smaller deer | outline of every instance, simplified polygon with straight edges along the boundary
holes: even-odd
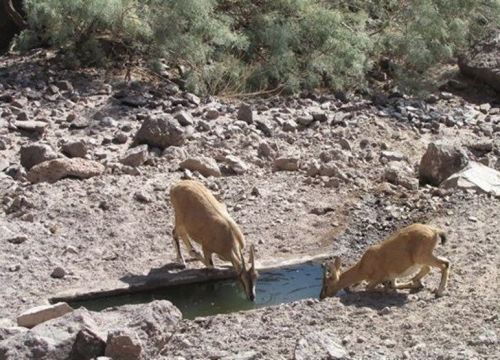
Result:
[[[238,274],[238,278],[243,287],[248,299],[254,302],[256,281],[258,275],[255,266],[255,256],[253,244],[250,248],[249,267],[245,264],[243,253],[245,245],[245,239],[238,226],[230,216],[225,206],[217,200],[205,186],[198,181],[184,180],[171,187],[170,197],[175,213],[175,225],[172,233],[177,253],[177,260],[184,266],[185,262],[180,250],[179,236],[181,238],[192,256],[204,263],[209,268],[214,266],[212,256],[215,252],[222,260],[230,262]],[[203,256],[193,248],[190,239],[196,242],[202,246]]]
[[[441,279],[439,287],[435,292],[436,297],[442,296],[447,284],[450,263],[447,259],[433,255],[433,251],[440,239],[443,245],[446,241],[446,236],[444,232],[428,225],[420,224],[413,224],[398,231],[387,238],[383,242],[369,247],[363,255],[360,261],[344,272],[341,272],[341,262],[339,256],[326,266],[320,298],[330,297],[335,295],[341,289],[349,290],[350,286],[359,284],[363,281],[368,281],[367,290],[374,290],[378,284],[384,284],[385,289],[419,289],[424,288],[421,279],[430,272],[431,266],[441,269]],[[396,279],[416,274],[408,283],[397,284]]]

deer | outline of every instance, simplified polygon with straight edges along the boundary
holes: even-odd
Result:
[[[172,236],[177,255],[177,262],[185,268],[185,261],[181,253],[179,237],[183,241],[191,256],[200,261],[208,268],[214,268],[213,254],[217,255],[220,259],[231,263],[245,292],[247,300],[254,301],[256,296],[255,290],[258,274],[255,267],[255,250],[252,243],[247,267],[243,254],[245,246],[245,237],[238,226],[228,213],[226,206],[218,201],[210,191],[200,181],[190,180],[181,180],[170,188],[170,200],[174,208],[175,220]],[[191,240],[201,245],[203,256],[191,244]]]
[[[445,232],[428,225],[416,223],[401,229],[388,237],[383,241],[368,248],[357,263],[345,271],[341,272],[341,261],[339,257],[335,257],[333,262],[328,263],[325,267],[322,289],[320,295],[320,299],[334,296],[342,289],[349,291],[351,286],[359,285],[363,281],[367,281],[366,291],[374,291],[379,284],[383,285],[385,290],[410,289],[419,290],[423,289],[422,278],[428,274],[433,266],[441,270],[441,277],[439,286],[434,292],[436,297],[442,296],[447,284],[449,273],[450,263],[448,259],[436,256],[432,253],[440,240],[442,246],[448,241]],[[398,284],[396,279],[405,277],[413,275],[410,281]]]

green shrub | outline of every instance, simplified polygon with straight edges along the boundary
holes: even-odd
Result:
[[[323,87],[335,90],[359,89],[366,85],[369,72],[382,56],[389,58],[394,66],[395,74],[401,83],[415,83],[425,78],[426,71],[431,67],[451,61],[474,41],[500,22],[500,4],[498,0],[370,0],[94,0],[24,0],[30,27],[18,37],[17,45],[20,49],[33,47],[37,43],[44,43],[60,49],[63,56],[75,65],[102,66],[110,60],[121,60],[123,55],[141,56],[147,60],[159,60],[172,66],[183,66],[187,89],[200,93],[239,93],[277,89],[293,92]]]

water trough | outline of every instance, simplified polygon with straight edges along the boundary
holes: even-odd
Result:
[[[131,304],[145,303],[158,299],[164,299],[169,300],[180,309],[184,317],[191,319],[202,316],[239,311],[287,303],[308,298],[317,298],[320,292],[322,275],[321,261],[330,256],[325,254],[258,264],[259,277],[256,290],[257,298],[254,303],[247,300],[238,282],[234,279],[236,275],[231,268],[205,269],[195,269],[170,271],[163,269],[155,270],[144,276],[129,276],[121,279],[104,282],[94,289],[79,288],[57,294],[49,299],[51,303],[65,301],[75,308],[83,306],[90,310],[99,311],[110,307]]]

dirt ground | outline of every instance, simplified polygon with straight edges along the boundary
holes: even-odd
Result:
[[[43,303],[53,294],[74,287],[91,286],[107,279],[117,279],[130,274],[141,275],[176,260],[171,235],[173,215],[168,196],[169,187],[186,174],[178,168],[183,158],[202,155],[224,162],[224,156],[234,155],[249,167],[243,174],[208,178],[193,174],[215,192],[244,231],[248,243],[255,243],[259,260],[317,254],[327,251],[341,256],[346,265],[356,261],[369,244],[376,243],[395,230],[413,222],[426,222],[447,230],[449,242],[435,251],[451,261],[449,285],[445,296],[436,300],[429,290],[437,286],[439,273],[435,271],[424,280],[426,288],[419,293],[371,294],[362,291],[320,301],[315,299],[247,312],[182,321],[164,348],[151,350],[154,358],[177,359],[297,359],[315,346],[317,358],[333,358],[320,339],[333,339],[354,359],[500,359],[498,342],[499,322],[498,275],[500,234],[500,202],[491,196],[459,191],[446,191],[427,186],[411,189],[385,182],[383,176],[388,161],[381,152],[388,151],[400,154],[412,177],[416,179],[418,164],[429,142],[438,140],[468,148],[471,144],[489,142],[498,147],[499,131],[482,132],[484,123],[468,120],[482,116],[478,105],[452,95],[430,105],[399,97],[379,106],[357,98],[345,103],[335,99],[277,98],[252,102],[257,117],[274,129],[269,137],[254,125],[235,120],[238,102],[213,99],[185,107],[201,125],[195,127],[194,134],[184,145],[161,152],[153,149],[148,160],[134,176],[120,170],[119,159],[128,149],[144,115],[176,111],[175,99],[182,98],[181,94],[167,95],[159,89],[137,84],[137,93],[148,94],[145,108],[128,107],[113,96],[123,85],[101,73],[77,74],[54,70],[44,71],[37,55],[30,59],[5,58],[0,65],[0,94],[28,100],[23,109],[15,108],[11,101],[0,100],[0,139],[5,145],[0,155],[11,166],[19,165],[20,147],[40,140],[58,150],[63,142],[83,139],[89,146],[88,157],[106,165],[106,174],[85,180],[63,179],[53,183],[30,184],[25,178],[0,175],[0,278],[0,316],[14,319],[21,311]],[[42,119],[48,124],[40,139],[9,127],[21,111],[30,119]],[[342,173],[337,176],[308,176],[307,166],[311,161],[334,163]],[[285,122],[321,110],[330,120],[292,128]],[[273,171],[274,157],[298,157],[301,165],[297,171]],[[68,113],[88,120],[88,127],[73,130],[66,121]],[[70,80],[76,90],[72,94],[49,88],[59,79]],[[471,158],[487,158],[493,167],[498,166],[498,151],[480,155],[469,151]],[[261,142],[269,143],[275,154],[265,158],[259,151]],[[112,142],[119,130],[128,136],[125,145]],[[52,271],[59,266],[67,273],[63,278],[51,278]],[[206,109],[218,109],[219,118],[207,121]],[[115,120],[105,126],[98,112]],[[451,126],[443,121],[447,116],[459,119]],[[428,122],[424,115],[434,112],[441,114]],[[8,241],[17,236],[26,236],[20,244]],[[412,121],[403,115],[416,109]]]

